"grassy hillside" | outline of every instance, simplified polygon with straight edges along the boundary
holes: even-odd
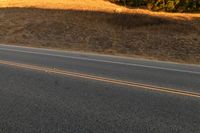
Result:
[[[0,8],[0,43],[16,44],[39,47],[48,47],[61,49],[85,51],[112,54],[117,54],[129,56],[138,56],[140,57],[191,63],[200,63],[200,14],[183,14],[157,13],[142,9],[129,9],[112,4],[102,0],[62,0],[58,1],[48,0],[43,1],[35,0],[30,2],[27,0],[1,0],[0,3],[1,7],[21,7],[19,8]],[[36,9],[38,8],[44,8],[42,9]]]
[[[71,9],[88,10],[98,10],[109,11],[113,10],[119,6],[117,6],[111,3],[107,2],[106,2],[103,0],[0,0],[0,6],[3,7],[34,7],[41,8],[64,9]]]

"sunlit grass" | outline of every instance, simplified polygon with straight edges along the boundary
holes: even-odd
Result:
[[[0,6],[3,7],[32,7],[47,8],[64,9],[74,9],[97,10],[105,10],[109,11],[113,10],[118,7],[118,6],[108,2],[106,2],[103,0],[0,0]]]
[[[39,8],[58,9],[64,9],[83,10],[101,11],[108,12],[117,12],[130,13],[145,14],[149,15],[158,16],[169,17],[179,19],[191,19],[194,17],[200,17],[200,14],[188,14],[176,13],[152,12],[148,10],[144,9],[131,9],[116,5],[111,3],[104,0],[0,0],[0,7],[34,7]]]

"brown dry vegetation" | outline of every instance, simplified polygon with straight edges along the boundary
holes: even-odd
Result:
[[[52,0],[47,4],[34,2],[38,0],[32,0],[33,3],[25,1],[23,4],[18,1],[18,3],[7,0],[3,5],[0,1],[2,7],[22,7],[20,8],[0,8],[0,43],[16,44],[39,47],[48,47],[62,49],[87,51],[111,54],[121,54],[131,56],[137,56],[157,59],[200,64],[200,14],[181,14],[159,13],[152,12],[142,9],[128,9],[117,6],[101,0],[73,0],[70,4],[69,0],[65,4],[57,2],[57,6]],[[45,9],[25,8],[23,7],[34,7],[45,8]],[[92,3],[96,1],[100,1],[103,2],[96,5]],[[89,5],[85,5],[84,1],[92,2]],[[120,11],[122,13],[115,13]],[[56,7],[59,8],[55,10]]]

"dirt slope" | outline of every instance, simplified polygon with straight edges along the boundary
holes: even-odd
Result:
[[[85,51],[112,54],[119,54],[129,56],[137,56],[147,58],[152,58],[162,60],[166,60],[200,64],[200,14],[180,14],[160,13],[156,13],[141,9],[126,9],[101,0],[62,0],[58,1],[48,0],[44,1],[34,0],[30,2],[27,0],[0,0],[1,6],[4,7],[27,7],[25,8],[0,8],[0,43],[18,44],[39,47],[48,47],[61,49]],[[29,8],[33,7],[46,8],[44,9]],[[89,1],[86,5],[85,1]],[[95,1],[99,1],[97,5]]]

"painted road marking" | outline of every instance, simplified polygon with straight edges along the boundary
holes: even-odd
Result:
[[[200,75],[200,72],[187,70],[183,70],[170,68],[162,67],[147,65],[138,64],[122,62],[106,60],[97,59],[84,57],[80,57],[67,55],[54,54],[48,53],[44,53],[33,51],[29,51],[16,49],[4,48],[0,48],[0,50],[6,51],[17,52],[30,54],[41,55],[56,57],[66,58],[71,59],[87,61],[97,62],[113,64],[120,65],[122,65],[136,67],[140,67],[152,69],[156,69],[168,71],[172,71],[184,73],[195,74]]]
[[[133,82],[126,81],[124,80],[120,80],[109,78],[108,78],[97,76],[87,74],[72,72],[58,69],[46,67],[39,66],[26,64],[19,63],[8,61],[0,60],[0,64],[4,65],[8,65],[11,66],[25,69],[34,70],[38,71],[51,73],[61,75],[74,77],[86,79],[92,80],[109,83],[119,85],[127,86],[132,87],[136,87],[140,89],[144,89],[154,91],[166,93],[175,94],[179,95],[192,97],[196,98],[200,98],[200,93],[193,92],[181,90],[179,89],[174,89],[163,87],[156,86],[152,85],[144,84]]]

